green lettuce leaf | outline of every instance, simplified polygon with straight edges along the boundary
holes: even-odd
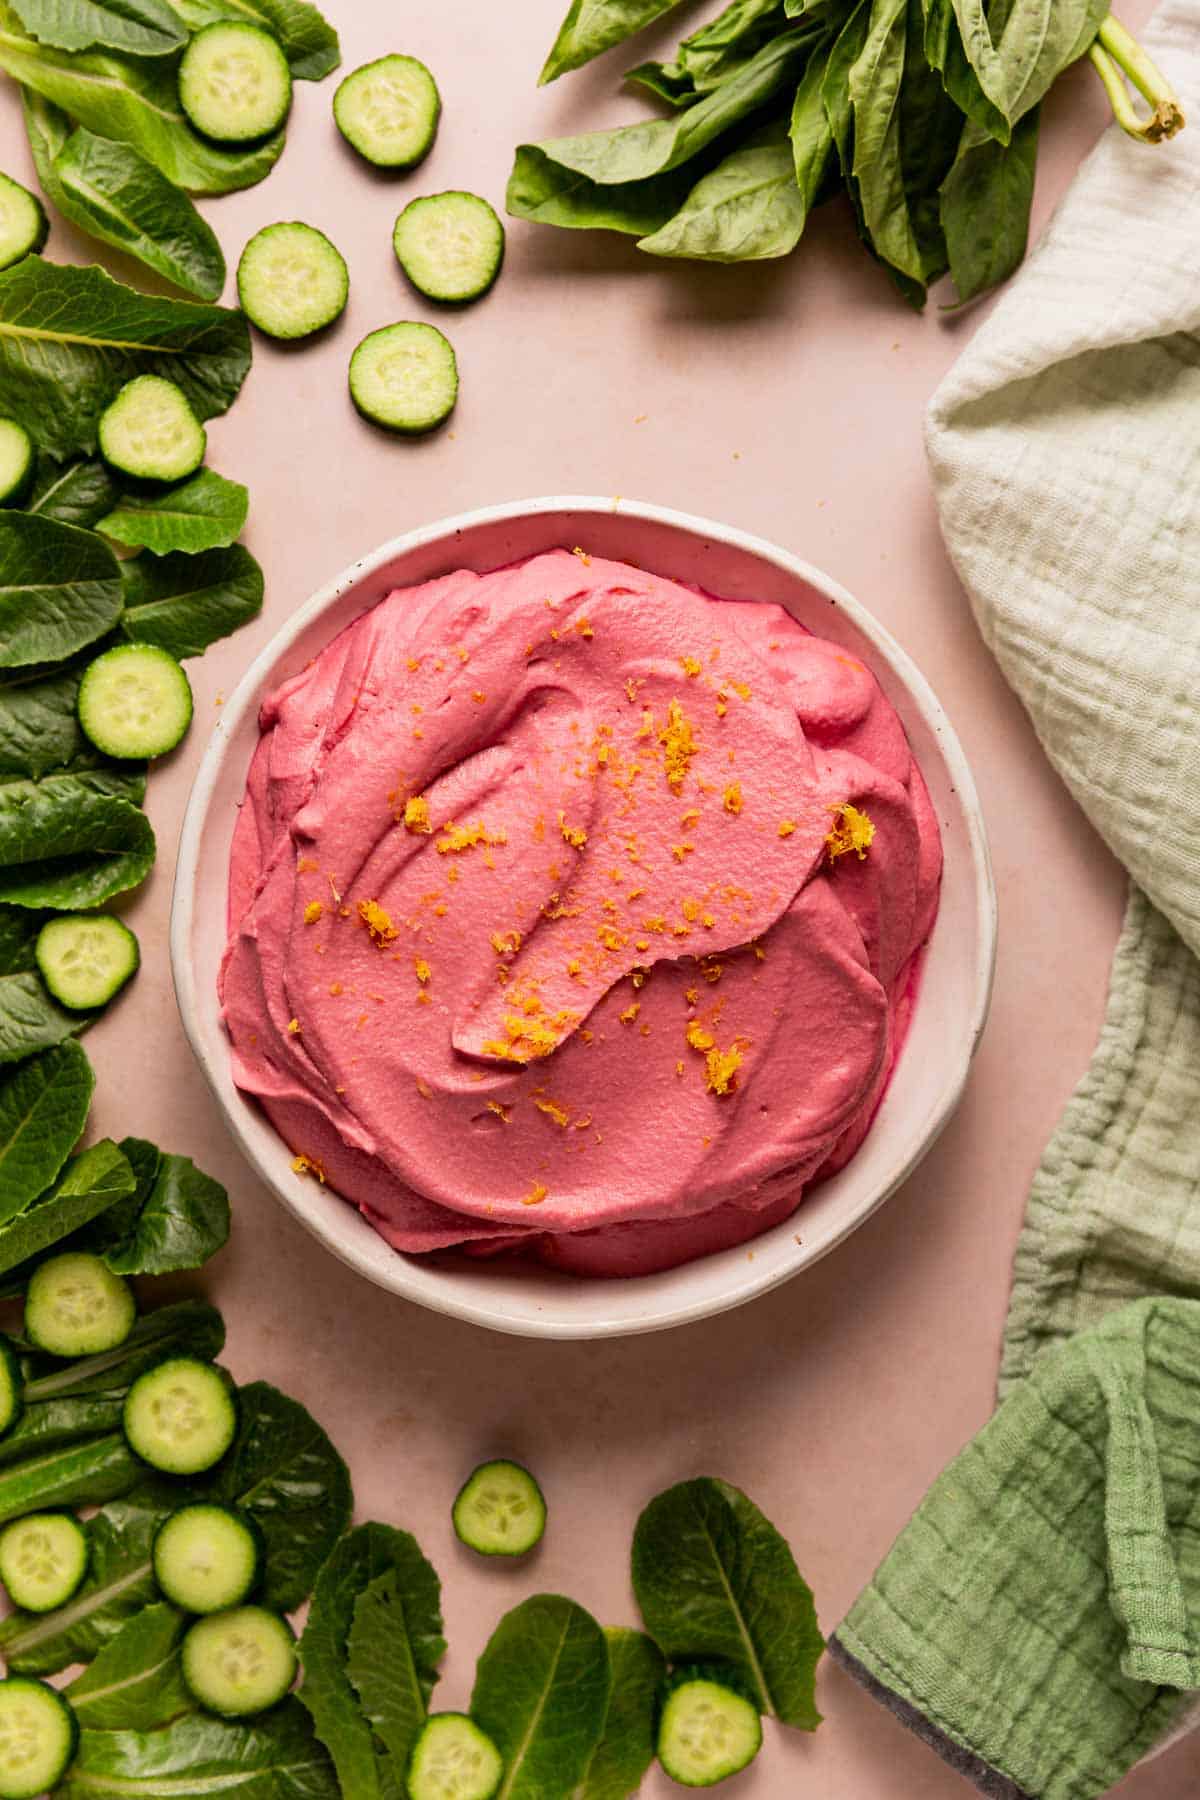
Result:
[[[553,81],[563,74],[581,67],[598,55],[631,37],[679,4],[679,0],[573,0],[539,76],[539,86]]]
[[[99,52],[74,53],[37,42],[21,32],[9,5],[0,3],[0,67],[22,86],[34,89],[96,135],[129,144],[177,186],[195,193],[222,193],[253,185],[267,174],[283,148],[283,132],[248,147],[221,147],[201,137],[191,127],[179,104],[173,58],[130,59]]]
[[[323,1429],[301,1404],[264,1382],[255,1382],[238,1390],[238,1434],[230,1452],[211,1477],[207,1487],[213,1498],[251,1513],[267,1546],[266,1571],[259,1597],[263,1604],[281,1611],[293,1611],[309,1595],[318,1574],[349,1523],[353,1501],[348,1469]]]
[[[118,620],[123,604],[121,573],[114,554],[95,534],[42,516],[12,511],[0,511],[0,668],[21,668],[62,659],[103,636]]]
[[[7,1467],[33,1456],[43,1456],[68,1446],[118,1433],[122,1426],[123,1395],[103,1394],[49,1401],[26,1406],[15,1426],[0,1439],[0,1467]]]
[[[236,397],[250,365],[249,329],[242,314],[228,309],[142,295],[108,277],[98,268],[79,268],[27,258],[0,274],[0,378],[6,414],[20,421],[44,450],[60,458],[94,449],[98,418],[125,382],[140,373],[156,373],[178,383],[201,419],[226,411]]]
[[[444,1653],[438,1577],[412,1538],[406,1543],[393,1541],[394,1562],[357,1597],[347,1644],[346,1673],[361,1702],[363,1712],[387,1754],[394,1770],[404,1771],[426,1715],[429,1700],[438,1679],[438,1665]]]
[[[42,43],[74,52],[98,46],[129,55],[150,57],[170,54],[182,48],[187,40],[187,30],[165,0],[10,0],[13,10],[28,33]]]
[[[306,0],[176,0],[175,11],[196,31],[225,19],[258,26],[280,40],[291,71],[297,81],[322,81],[343,61],[336,31],[324,14]]]
[[[227,1722],[202,1712],[187,1713],[159,1731],[143,1732],[125,1730],[83,1731],[78,1755],[56,1792],[56,1800],[88,1800],[121,1793],[133,1800],[178,1800],[181,1796],[217,1793],[239,1800],[339,1800],[339,1791],[329,1759],[316,1741],[298,1701],[288,1697],[281,1705],[247,1723]]]
[[[68,1041],[28,1061],[0,1083],[0,1226],[22,1213],[57,1177],[86,1125],[94,1083],[92,1069],[82,1048]]]
[[[171,555],[135,558],[124,565],[125,605],[119,627],[129,639],[159,645],[180,660],[201,654],[208,646],[260,614],[264,587],[262,570],[253,556],[240,543],[198,555]]]
[[[814,1730],[820,1719],[814,1700],[814,1674],[823,1646],[811,1594],[784,1539],[741,1491],[722,1481],[702,1478],[675,1485],[649,1503],[639,1518],[634,1535],[632,1562],[634,1591],[647,1629],[671,1663],[714,1660],[731,1663],[741,1674],[762,1711],[800,1729]]]
[[[42,96],[23,89],[26,130],[41,185],[60,213],[82,230],[129,255],[184,290],[208,301],[219,297],[227,270],[218,240],[189,197],[132,147],[98,135],[82,126],[72,130],[69,118]]]
[[[306,0],[176,0],[175,9],[194,32],[208,24],[227,20],[253,24],[273,34],[281,42],[294,78],[320,81],[340,64],[340,51],[337,33],[320,11]]]
[[[113,1142],[104,1139],[70,1160],[57,1182],[25,1212],[0,1229],[0,1275],[24,1264],[134,1191],[135,1178],[128,1162]]]
[[[244,527],[248,511],[248,489],[206,468],[166,493],[149,496],[125,494],[114,509],[99,521],[96,530],[127,545],[145,548],[158,555],[174,552],[197,552],[230,546]]]
[[[0,780],[18,776],[37,780],[54,771],[81,772],[88,767],[99,768],[103,760],[85,738],[78,724],[76,708],[80,674],[75,670],[66,670],[13,685],[0,686]]]
[[[84,1016],[67,1012],[51,999],[37,972],[18,972],[0,976],[0,1067],[15,1064],[36,1053],[63,1042],[77,1032],[85,1022]]]
[[[114,505],[119,491],[114,478],[104,463],[97,459],[64,463],[50,456],[39,454],[33,488],[24,510],[66,524],[89,528]]]
[[[156,1275],[202,1267],[228,1241],[231,1211],[225,1187],[199,1169],[187,1156],[165,1153],[143,1140],[127,1138],[119,1146],[140,1180],[127,1212],[122,1208],[122,1234],[102,1245],[94,1241],[88,1245],[116,1272],[129,1276]],[[108,1214],[92,1233],[111,1230],[115,1215]]]
[[[140,1375],[171,1355],[214,1361],[226,1341],[222,1314],[203,1300],[187,1299],[141,1314],[129,1336],[115,1349],[67,1362],[36,1353],[24,1360],[25,1398],[31,1404],[84,1396],[111,1396],[118,1391],[125,1391]]]
[[[499,1748],[506,1766],[497,1800],[567,1800],[585,1776],[602,1736],[608,1707],[611,1677],[607,1644],[601,1628],[583,1608],[559,1595],[536,1595],[504,1615],[479,1659],[470,1708],[471,1716]]]
[[[52,774],[39,781],[12,781],[0,786],[0,902],[36,908],[87,909],[139,884],[149,872],[155,855],[155,837],[146,815],[128,800],[100,790],[98,774]]]
[[[147,1606],[132,1618],[100,1651],[93,1663],[64,1690],[79,1723],[85,1731],[151,1731],[196,1708],[181,1676],[180,1642],[190,1621],[166,1603]]]
[[[624,1628],[605,1628],[611,1672],[611,1689],[603,1735],[584,1778],[572,1800],[624,1800],[636,1793],[655,1756],[657,1719],[661,1690],[666,1673],[666,1662],[657,1646],[642,1633]]]
[[[343,1792],[360,1800],[382,1800],[391,1764],[381,1750],[349,1675],[348,1648],[360,1598],[379,1580],[394,1571],[403,1612],[402,1627],[424,1702],[428,1699],[443,1651],[439,1583],[411,1534],[373,1522],[358,1527],[341,1540],[320,1573],[299,1650],[305,1674],[299,1697],[312,1717],[316,1733],[331,1754]],[[399,1693],[382,1692],[383,1678],[379,1675],[371,1688],[371,1710],[382,1717],[386,1710],[393,1733],[402,1729]],[[382,1622],[371,1608],[359,1627],[354,1667],[359,1679],[365,1679],[364,1660]],[[392,1606],[391,1590],[384,1604]]]

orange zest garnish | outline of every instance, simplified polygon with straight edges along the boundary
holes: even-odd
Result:
[[[293,1171],[299,1175],[314,1175],[321,1185],[325,1185],[327,1178],[324,1166],[320,1159],[301,1152],[294,1159],[291,1165]]]
[[[848,803],[829,809],[837,815],[835,824],[825,840],[831,862],[848,853],[856,853],[860,860],[864,859],[875,835],[875,825],[868,815]]]
[[[310,925],[316,923],[322,916],[324,912],[324,905],[318,900],[312,900],[305,907],[303,917],[306,924]]]
[[[378,947],[382,947],[396,939],[397,932],[387,911],[374,900],[366,899],[358,903],[358,912],[373,942]]]
[[[741,813],[743,806],[743,799],[740,784],[734,781],[725,788],[723,796],[723,807],[726,812],[735,816]]]
[[[542,1203],[547,1197],[549,1190],[544,1183],[534,1181],[528,1193],[522,1197],[521,1203],[526,1206],[534,1206]]]

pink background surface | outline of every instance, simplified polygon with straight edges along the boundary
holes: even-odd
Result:
[[[411,1527],[443,1576],[450,1652],[438,1704],[465,1705],[476,1655],[501,1612],[533,1590],[566,1590],[611,1624],[636,1621],[626,1573],[630,1533],[641,1504],[664,1485],[696,1473],[722,1474],[747,1489],[788,1536],[832,1630],[935,1475],[990,1413],[1012,1252],[1033,1167],[1095,1040],[1123,898],[1123,877],[1045,763],[1027,720],[983,649],[939,539],[919,437],[924,404],[980,317],[911,314],[860,250],[841,204],[816,216],[800,253],[783,263],[724,270],[653,262],[619,239],[511,225],[506,270],[490,298],[446,325],[460,356],[461,400],[450,429],[426,442],[388,441],[356,418],[344,389],[348,352],[366,331],[401,317],[435,317],[406,289],[389,248],[394,214],[414,194],[468,186],[500,205],[514,142],[634,117],[642,108],[615,90],[622,54],[539,94],[533,85],[565,0],[425,6],[327,0],[348,68],[393,48],[421,55],[439,78],[445,109],[436,149],[419,173],[399,180],[374,176],[340,143],[329,112],[333,84],[298,84],[288,151],[265,185],[204,205],[232,266],[249,234],[273,219],[301,217],[328,231],[351,265],[351,305],[334,332],[313,347],[281,351],[256,340],[254,368],[232,416],[210,427],[211,462],[252,487],[249,542],[268,574],[265,617],[191,667],[198,717],[183,751],[151,781],[149,809],[161,843],[157,870],[129,909],[145,958],[136,986],[87,1041],[99,1075],[93,1132],[143,1134],[194,1156],[231,1188],[236,1233],[207,1280],[228,1321],[232,1371],[277,1380],[318,1412],[352,1465],[359,1513]],[[246,1173],[220,1122],[176,1021],[165,948],[173,843],[213,710],[288,611],[359,554],[407,527],[481,504],[552,492],[631,495],[726,520],[780,542],[841,579],[898,635],[941,695],[972,759],[991,836],[1001,903],[1001,942],[993,1012],[963,1104],[923,1168],[869,1224],[814,1270],[741,1312],[665,1335],[598,1345],[516,1341],[442,1319],[376,1291],[324,1254]],[[726,1791],[758,1800],[955,1800],[971,1791],[835,1669],[818,1680],[826,1723],[814,1738],[772,1729],[759,1762]],[[447,1511],[456,1486],[477,1460],[502,1450],[532,1465],[550,1497],[551,1530],[531,1566],[482,1568],[453,1542]],[[1048,105],[1035,216],[1040,227],[1107,117],[1098,83],[1082,68],[1062,81]],[[1200,1741],[1192,1740],[1121,1785],[1123,1800],[1174,1800],[1200,1783]],[[0,93],[0,167],[31,179],[15,96]],[[49,255],[95,261],[96,248],[55,221]],[[212,906],[223,906],[224,870],[212,870]],[[1149,8],[1131,0],[1124,14],[1136,28]],[[652,1774],[646,1796],[679,1792]]]

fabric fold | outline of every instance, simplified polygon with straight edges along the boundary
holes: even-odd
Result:
[[[1200,1434],[1196,1427],[1196,1397],[1200,1390],[1200,1301],[1159,1299],[1134,1302],[1045,1356],[935,1484],[892,1551],[835,1635],[830,1652],[992,1800],[1095,1800],[1187,1716],[1200,1681]]]

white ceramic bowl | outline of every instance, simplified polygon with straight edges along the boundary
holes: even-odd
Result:
[[[944,710],[903,650],[842,587],[798,558],[746,533],[648,504],[587,498],[551,498],[490,507],[401,535],[352,566],[299,609],[260,655],[226,705],[200,766],[184,821],[173,902],[170,955],[186,1033],[231,1131],[253,1168],[284,1205],[341,1260],[396,1295],[497,1330],[540,1337],[585,1338],[646,1332],[698,1319],[736,1306],[788,1279],[824,1255],[870,1215],[913,1170],[947,1121],[960,1095],[987,1014],[993,970],[996,920],[989,856],[972,777]],[[866,1142],[844,1170],[815,1189],[794,1217],[744,1245],[650,1277],[589,1281],[515,1263],[481,1265],[460,1257],[415,1258],[395,1252],[338,1195],[293,1175],[291,1152],[233,1081],[216,992],[224,936],[225,891],[232,833],[258,731],[261,698],[394,587],[413,585],[465,565],[482,572],[555,547],[580,545],[731,599],[776,600],[817,633],[842,643],[871,666],[904,724],[932,794],[944,840],[945,872],[940,906],[907,1044]]]

